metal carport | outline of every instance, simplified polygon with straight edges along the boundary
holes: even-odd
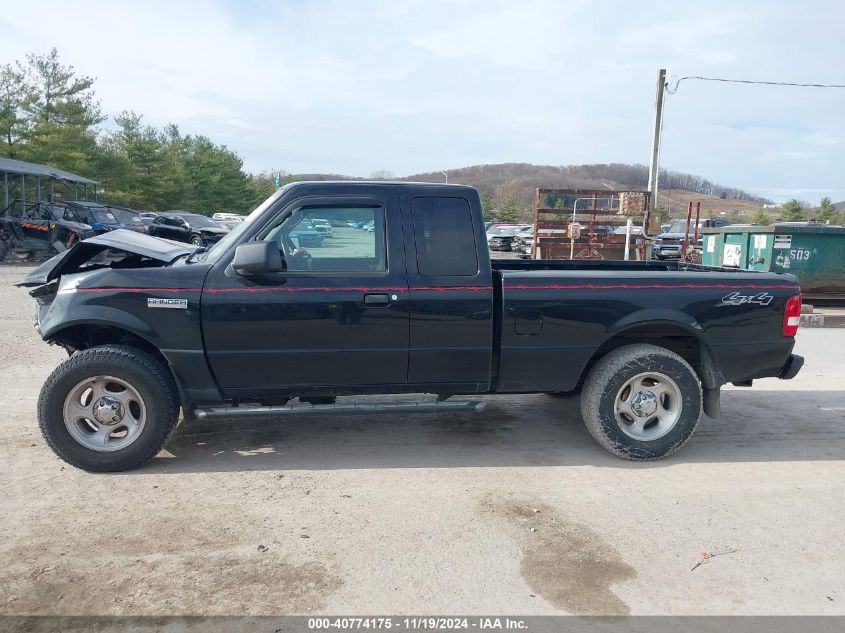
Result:
[[[0,174],[2,174],[4,209],[8,209],[10,203],[20,201],[24,204],[27,200],[27,179],[35,178],[35,182],[32,188],[36,194],[30,198],[34,201],[41,201],[45,184],[42,179],[46,180],[49,194],[46,199],[52,201],[54,196],[54,188],[57,183],[68,186],[73,185],[74,199],[79,200],[79,185],[82,185],[83,200],[88,200],[89,186],[93,187],[94,199],[97,193],[97,181],[48,165],[42,165],[14,159],[0,157]],[[16,196],[10,197],[10,189],[16,189]]]

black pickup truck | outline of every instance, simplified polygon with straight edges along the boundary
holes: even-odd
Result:
[[[581,393],[581,411],[589,431],[605,448],[625,459],[648,460],[663,457],[681,446],[692,434],[702,413],[719,416],[719,387],[729,382],[746,386],[760,377],[793,378],[804,360],[792,354],[801,305],[798,282],[790,275],[714,269],[682,263],[599,261],[491,261],[489,257],[478,192],[466,186],[403,183],[313,182],[285,185],[214,246],[199,248],[130,231],[115,231],[83,241],[40,266],[23,281],[37,301],[37,327],[44,340],[63,346],[71,356],[47,378],[38,403],[38,419],[47,442],[63,460],[91,472],[133,469],[156,455],[183,414],[184,420],[305,414],[446,411],[477,411],[485,404],[477,394],[546,392]],[[402,393],[437,394],[417,400],[345,402],[343,396]],[[334,237],[306,247],[301,244],[316,220],[331,222]]]

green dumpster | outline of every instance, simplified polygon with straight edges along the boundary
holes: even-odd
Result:
[[[807,299],[845,299],[845,227],[800,223],[784,223],[771,226],[739,225],[703,229],[702,263],[706,265],[775,272],[788,272],[797,276],[801,284],[802,292]]]

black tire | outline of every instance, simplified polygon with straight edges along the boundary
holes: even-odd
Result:
[[[605,356],[592,368],[585,381],[581,397],[581,411],[586,427],[599,444],[615,455],[627,460],[648,461],[659,459],[667,456],[682,446],[693,434],[701,415],[702,395],[700,382],[693,368],[680,356],[664,348],[649,344],[635,344],[616,349]],[[671,378],[680,393],[679,401],[673,406],[680,406],[680,412],[674,425],[663,435],[647,441],[630,436],[623,428],[616,411],[616,398],[627,382],[644,373],[652,373]]]
[[[38,416],[40,428],[47,443],[60,458],[71,465],[90,472],[107,472],[128,470],[138,467],[151,459],[160,451],[176,426],[180,406],[177,389],[170,371],[148,353],[129,346],[105,345],[76,352],[52,372],[41,389],[38,405]],[[126,446],[114,451],[99,451],[86,447],[72,436],[64,420],[65,399],[78,384],[94,376],[113,376],[131,385],[141,397],[146,408],[146,420],[136,439]]]
[[[205,246],[205,242],[201,236],[196,234],[189,237],[189,241],[192,245],[201,247]]]
[[[6,240],[0,239],[0,261],[4,261],[9,251],[9,246]]]

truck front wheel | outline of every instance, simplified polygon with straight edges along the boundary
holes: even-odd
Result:
[[[654,460],[667,456],[682,446],[692,436],[701,415],[702,395],[700,383],[694,369],[680,356],[664,348],[649,344],[635,344],[616,349],[598,361],[586,378],[581,397],[582,416],[589,432],[607,450],[624,459],[642,461]]]
[[[60,458],[72,465],[90,472],[122,471],[137,467],[151,459],[159,452],[175,427],[178,418],[179,402],[176,386],[167,368],[149,354],[130,346],[108,345],[90,348],[75,353],[52,372],[42,388],[38,404],[38,415],[41,431],[48,444]]]

